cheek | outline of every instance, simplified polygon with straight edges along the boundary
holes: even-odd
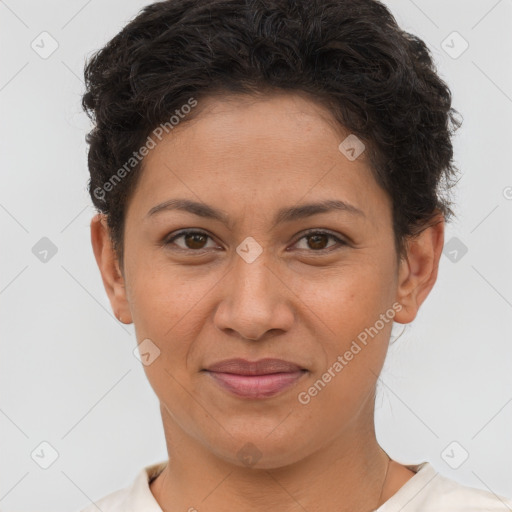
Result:
[[[323,346],[325,367],[320,368],[305,386],[299,390],[302,394],[298,401],[310,414],[311,421],[320,418],[330,425],[335,426],[349,422],[374,391],[377,378],[380,373],[385,359],[394,312],[390,299],[388,279],[379,280],[377,269],[371,270],[367,266],[357,271],[353,268],[314,282],[315,286],[303,281],[300,295],[308,307],[303,312],[314,323],[312,332],[317,344]],[[381,315],[385,315],[385,321],[381,320]],[[316,427],[323,428],[319,423]]]
[[[134,261],[130,276],[130,303],[136,325],[152,332],[153,336],[162,337],[176,325],[183,321],[187,322],[187,312],[192,310],[205,296],[214,282],[213,278],[207,279],[194,279],[182,269],[167,262],[160,262],[154,256]]]
[[[385,313],[391,306],[393,297],[393,284],[390,278],[391,271],[382,269],[379,264],[368,264],[361,261],[359,263],[347,265],[334,271],[323,273],[318,272],[314,278],[296,278],[293,284],[293,291],[299,297],[306,307],[304,313],[309,312],[307,316],[313,318],[327,338],[336,338],[340,340],[346,340],[356,336],[361,330],[374,324],[381,313]]]
[[[156,368],[147,368],[150,379],[160,378],[169,379],[168,375],[162,374],[164,368],[169,369],[176,376],[186,374],[188,360],[195,341],[201,337],[201,331],[208,318],[208,298],[223,275],[216,272],[204,273],[203,277],[193,276],[191,269],[181,269],[166,262],[162,264],[153,261],[152,265],[142,263],[133,267],[130,284],[130,305],[138,343],[149,337],[161,351],[158,360],[159,374],[153,372]],[[196,267],[196,273],[201,271]]]
[[[130,301],[136,336],[139,343],[148,338],[158,347],[158,356],[150,365],[144,365],[144,371],[150,384],[159,400],[168,405],[170,411],[188,411],[191,415],[194,408],[190,400],[191,385],[189,376],[192,369],[188,363],[195,340],[200,338],[206,315],[204,308],[209,290],[214,286],[215,282],[212,278],[191,280],[169,265],[162,266],[154,265],[138,265],[132,275],[130,290]]]

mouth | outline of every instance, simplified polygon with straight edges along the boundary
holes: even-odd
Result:
[[[272,397],[287,390],[306,374],[308,370],[294,363],[278,359],[267,358],[252,362],[242,359],[231,359],[216,363],[203,370],[208,373],[216,384],[225,391],[240,398],[251,399],[259,399]]]

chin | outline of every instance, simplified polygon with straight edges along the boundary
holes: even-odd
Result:
[[[230,464],[251,469],[274,469],[291,465],[303,459],[309,454],[307,447],[313,443],[299,442],[299,427],[296,432],[291,429],[279,432],[274,428],[280,423],[275,422],[273,427],[269,429],[266,424],[260,428],[254,422],[238,434],[226,435],[225,431],[219,432],[219,437],[209,442],[209,448],[215,456]]]

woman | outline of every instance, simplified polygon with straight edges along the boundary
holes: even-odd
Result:
[[[160,403],[169,460],[142,469],[131,487],[114,492],[84,510],[121,511],[297,511],[502,510],[507,498],[461,485],[438,474],[430,464],[404,465],[392,460],[376,441],[374,422],[375,387],[385,359],[393,324],[411,323],[436,281],[446,222],[453,215],[447,195],[455,175],[451,137],[458,125],[447,85],[438,77],[423,41],[400,30],[387,8],[375,0],[170,0],[149,5],[86,64],[83,106],[96,124],[88,136],[91,197],[99,212],[91,222],[92,246],[113,311],[122,323],[134,323],[141,362]]]

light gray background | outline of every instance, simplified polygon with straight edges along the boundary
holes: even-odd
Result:
[[[11,0],[0,2],[0,144],[0,221],[2,236],[0,259],[1,396],[0,401],[0,509],[4,511],[73,511],[131,482],[142,466],[167,459],[158,403],[132,350],[136,345],[133,328],[122,325],[112,316],[90,245],[89,224],[93,211],[86,189],[87,176],[85,135],[90,125],[80,106],[84,58],[111,38],[147,1],[52,0],[26,2]],[[512,348],[510,328],[512,317],[512,175],[510,161],[512,106],[511,51],[512,0],[395,0],[387,1],[402,27],[422,37],[432,50],[440,73],[453,90],[454,106],[464,115],[464,124],[455,141],[456,160],[464,175],[458,186],[458,220],[447,227],[446,242],[455,236],[469,251],[455,262],[443,254],[438,282],[415,320],[390,350],[381,379],[376,415],[378,440],[391,456],[405,464],[429,460],[439,472],[463,483],[512,497]],[[446,53],[441,42],[456,30],[470,45],[456,60]],[[30,46],[46,30],[60,46],[45,60]],[[60,455],[48,469],[42,469],[30,456],[35,449],[43,460],[40,443],[49,442]],[[48,237],[59,251],[44,264],[31,251],[42,237]],[[456,470],[447,463],[460,457],[465,449],[470,457]],[[461,41],[451,37],[446,42],[459,52]],[[441,454],[454,441],[460,444],[448,449],[448,457]]]

